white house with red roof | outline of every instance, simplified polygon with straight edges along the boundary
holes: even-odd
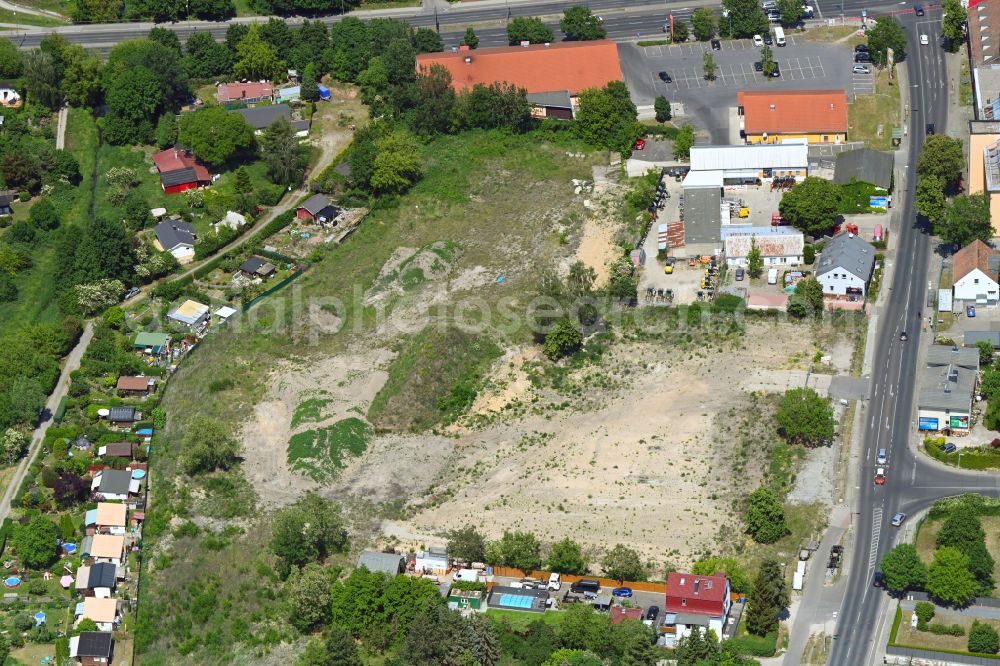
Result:
[[[674,632],[662,634],[670,647],[677,638],[690,635],[693,629],[712,630],[721,639],[723,635],[723,630],[731,605],[729,580],[723,575],[708,576],[676,572],[668,573],[664,610],[664,627],[674,627]]]

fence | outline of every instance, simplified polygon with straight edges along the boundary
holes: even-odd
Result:
[[[560,578],[563,583],[571,583],[585,579],[598,581],[602,587],[611,587],[626,586],[638,591],[666,593],[666,586],[665,582],[651,582],[627,581],[623,582],[602,577],[561,574]],[[544,581],[548,580],[550,572],[540,570],[527,572],[511,567],[493,566],[493,574],[499,576],[521,578],[532,578]]]

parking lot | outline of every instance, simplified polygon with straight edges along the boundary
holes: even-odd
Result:
[[[769,78],[755,71],[754,63],[760,59],[759,50],[751,40],[725,40],[721,42],[721,50],[713,51],[707,42],[641,47],[634,44],[619,44],[619,54],[625,79],[637,104],[651,104],[656,96],[662,95],[672,102],[681,102],[685,110],[683,121],[690,122],[707,130],[715,143],[729,143],[729,110],[736,105],[736,93],[741,90],[845,89],[850,101],[854,96],[873,93],[873,74],[853,74],[853,50],[846,45],[812,42],[788,35],[786,47],[773,47],[774,58],[780,69],[780,77]],[[703,58],[706,51],[711,51],[717,68],[714,81],[705,80]],[[660,79],[660,72],[668,73],[673,81],[666,83]]]

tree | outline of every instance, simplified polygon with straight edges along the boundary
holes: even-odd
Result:
[[[450,557],[469,563],[485,561],[486,552],[486,540],[484,535],[471,525],[452,530],[448,534],[447,548]]]
[[[910,590],[922,589],[927,582],[927,568],[920,559],[913,544],[899,544],[884,556],[879,567],[883,575],[883,579],[887,589],[898,596]]]
[[[744,518],[747,528],[747,532],[757,543],[774,543],[789,532],[785,521],[784,508],[780,498],[774,490],[766,486],[762,486],[749,495],[746,513]]]
[[[918,177],[915,195],[915,205],[918,213],[925,216],[934,226],[944,221],[947,205],[944,189],[947,183],[937,175],[927,175]]]
[[[52,111],[57,110],[62,102],[63,96],[60,86],[60,77],[52,57],[48,53],[38,50],[33,50],[26,55],[24,63],[25,77],[29,98]]]
[[[188,75],[193,78],[210,78],[226,73],[231,69],[233,61],[233,54],[224,44],[217,42],[209,32],[193,32],[188,38],[186,44],[186,53],[182,61],[183,66]]]
[[[820,317],[824,309],[824,298],[822,285],[815,278],[807,278],[799,281],[788,303],[788,313],[798,318],[815,317]]]
[[[672,117],[672,111],[670,103],[664,96],[660,95],[654,99],[654,108],[656,121],[662,123],[669,121]]]
[[[288,119],[284,117],[278,117],[264,132],[260,139],[261,148],[267,168],[268,177],[278,185],[290,185],[300,183],[305,175],[306,161],[299,143]]]
[[[428,68],[422,67],[417,76],[416,84],[418,93],[415,105],[411,110],[411,125],[416,131],[426,135],[431,135],[447,132],[452,126],[454,109],[456,101],[456,94],[452,86],[452,78],[448,69],[435,62]]]
[[[554,32],[541,19],[533,17],[514,17],[507,25],[507,35],[510,45],[516,45],[524,41],[534,44],[554,42]]]
[[[173,115],[169,113],[165,113],[160,116],[155,130],[157,147],[161,150],[175,145],[178,139],[178,125]]]
[[[26,524],[16,526],[13,531],[11,542],[18,557],[25,568],[38,570],[46,568],[55,562],[58,557],[57,545],[58,533],[56,525],[46,517],[40,515],[34,517]]]
[[[769,80],[773,75],[777,67],[776,61],[774,60],[772,48],[765,44],[761,49],[760,54],[761,70],[764,76]]]
[[[620,81],[613,81],[601,89],[586,89],[579,94],[579,108],[576,118],[576,127],[578,135],[585,141],[593,145],[620,152],[630,151],[636,139],[641,135],[642,129],[637,120],[637,110],[624,83]]]
[[[180,56],[182,51],[180,40],[176,33],[172,30],[159,26],[155,26],[150,31],[147,38],[152,41],[157,42],[174,51]]]
[[[607,32],[600,19],[594,15],[589,7],[583,6],[573,6],[564,10],[564,15],[560,22],[560,28],[568,40],[588,41],[606,39]]]
[[[556,361],[575,352],[581,348],[583,340],[580,330],[568,319],[561,319],[546,336],[543,351],[550,360]]]
[[[994,351],[992,343],[987,340],[980,340],[976,342],[976,346],[979,352],[980,363],[980,367],[986,367],[992,365],[994,358]]]
[[[833,437],[834,421],[832,408],[828,400],[821,397],[812,388],[794,388],[786,391],[783,397],[775,419],[782,435],[791,441],[814,445],[828,441]]]
[[[803,6],[800,0],[778,0],[778,8],[782,25],[788,27],[796,25],[800,22],[804,14]]]
[[[751,590],[751,582],[748,574],[743,565],[733,557],[723,556],[709,556],[695,562],[692,566],[691,572],[696,575],[709,575],[722,574],[729,579],[732,590],[738,593],[748,594]]]
[[[567,292],[572,296],[576,298],[581,298],[588,297],[592,294],[594,283],[596,279],[596,273],[593,268],[580,261],[575,261],[570,267],[566,282]]]
[[[596,613],[592,606],[584,604],[572,604],[564,613],[562,622],[558,625],[557,632],[562,646],[569,649],[580,650],[589,650],[601,657],[610,656],[614,649],[613,641],[610,624],[606,616]]]
[[[942,134],[936,134],[927,137],[922,148],[917,164],[918,177],[937,176],[945,182],[946,187],[958,180],[961,176],[965,165],[962,141]]]
[[[778,628],[781,613],[789,603],[789,595],[781,566],[777,561],[771,559],[763,561],[754,582],[753,591],[746,614],[747,630],[754,635],[765,636]]]
[[[707,41],[714,37],[716,30],[716,16],[714,10],[709,7],[703,7],[695,9],[691,17],[692,32],[699,41]]]
[[[232,0],[189,0],[188,6],[191,14],[200,20],[219,21],[228,20],[236,15],[236,9]]]
[[[380,193],[402,193],[420,178],[422,170],[419,148],[414,138],[403,129],[395,129],[376,140],[376,152],[370,184],[374,191]]]
[[[601,666],[604,662],[596,655],[591,652],[584,650],[580,650],[563,648],[553,652],[542,664],[542,666]]]
[[[183,438],[180,457],[181,465],[185,472],[190,475],[222,469],[227,469],[234,465],[239,455],[239,443],[232,438],[219,420],[201,416],[193,419]]]
[[[468,26],[462,41],[462,44],[467,46],[471,49],[477,49],[480,42],[480,39],[476,34],[472,26]]]
[[[965,194],[954,197],[946,208],[943,222],[934,226],[935,234],[939,236],[944,244],[948,245],[965,246],[977,239],[988,243],[994,235],[991,221],[989,200],[984,192],[979,194]]]
[[[725,27],[732,37],[739,38],[751,37],[756,34],[763,34],[768,28],[768,20],[761,7],[760,3],[755,0],[723,0],[724,13],[729,15],[719,25]]]
[[[284,69],[284,62],[279,58],[277,48],[262,39],[259,24],[251,24],[245,36],[241,38],[237,46],[236,53],[237,59],[234,68],[235,75],[239,78],[252,80],[269,79],[275,76]]]
[[[114,46],[108,56],[107,65],[104,71],[104,85],[106,93],[112,88],[121,85],[119,80],[125,74],[141,70],[151,73],[158,87],[148,101],[152,105],[153,111],[141,119],[152,124],[152,119],[163,112],[174,109],[189,97],[189,83],[181,65],[180,58],[175,50],[148,39],[136,39],[121,42]]]
[[[992,574],[994,565],[994,561],[985,544],[986,535],[979,516],[965,504],[959,504],[950,511],[936,538],[936,545],[940,547],[949,546],[957,549],[969,559],[968,568],[980,585],[981,594],[991,594],[995,583]]]
[[[328,628],[325,637],[314,639],[308,644],[305,650],[298,658],[295,666],[364,666],[358,654],[356,643],[350,634],[343,627],[333,625]]]
[[[52,203],[47,197],[43,197],[31,207],[29,214],[29,219],[32,225],[36,228],[45,231],[49,231],[57,228],[60,223],[58,213]]]
[[[304,566],[309,563],[322,561],[330,554],[341,552],[348,544],[347,534],[341,517],[339,505],[333,503],[312,492],[308,492],[293,504],[278,512],[272,522],[271,551],[281,559],[284,571],[288,571],[290,566]]]
[[[760,248],[757,246],[755,238],[751,238],[751,245],[747,255],[748,273],[749,271],[750,276],[756,278],[760,276],[763,266],[763,259]]]
[[[706,51],[703,56],[703,69],[706,80],[714,80],[717,67],[712,54],[711,51]]]
[[[564,574],[579,575],[586,574],[588,567],[587,558],[583,555],[580,545],[567,537],[552,545],[547,561],[547,567],[552,571]]]
[[[1000,636],[996,630],[990,624],[984,623],[974,620],[969,632],[968,643],[968,651],[973,653],[988,654],[996,654],[1000,649]]]
[[[61,87],[67,103],[74,106],[89,108],[99,105],[102,89],[103,63],[98,56],[88,53],[78,46],[74,45],[68,52]]]
[[[609,279],[605,289],[607,294],[621,301],[628,302],[636,298],[638,282],[634,265],[629,258],[623,256],[611,264]]]
[[[7,465],[13,464],[13,461],[21,457],[27,450],[29,441],[27,435],[21,430],[9,426],[4,432],[2,438],[0,438],[0,447]]]
[[[196,156],[209,165],[220,166],[240,150],[246,150],[253,145],[253,129],[240,114],[230,113],[220,106],[214,105],[181,116],[178,135],[180,142],[189,147]]]
[[[533,571],[541,566],[540,544],[536,536],[530,532],[510,531],[505,530],[501,538],[488,544],[486,550],[486,561],[491,564],[495,564],[517,568],[526,571]]]
[[[0,77],[5,78],[19,78],[22,74],[24,70],[24,62],[21,53],[11,40],[4,38],[0,40]]]
[[[672,40],[675,42],[686,42],[689,36],[689,29],[685,21],[678,19],[674,21],[673,27]]]
[[[673,155],[676,160],[688,160],[690,157],[690,150],[694,143],[695,137],[694,127],[686,122],[680,129],[673,141]]]
[[[316,102],[320,98],[317,78],[314,64],[308,63],[304,70],[300,89],[301,99],[308,102]]]
[[[677,666],[715,666],[719,664],[720,652],[717,636],[713,630],[702,631],[700,628],[696,628],[687,636],[682,637],[675,642],[675,655],[677,659]]]
[[[335,572],[314,562],[310,562],[301,569],[294,572],[286,582],[285,595],[288,604],[289,622],[301,632],[306,633],[328,624],[331,616],[331,586],[336,577]]]
[[[968,17],[967,13],[960,0],[945,0],[943,5],[942,34],[945,40],[945,46],[948,51],[955,52],[960,47],[965,36],[965,24]]]
[[[840,205],[840,191],[836,185],[825,179],[813,176],[809,176],[786,192],[779,203],[779,210],[782,217],[807,234],[816,235],[827,232],[833,227]]]
[[[0,171],[7,185],[35,193],[41,188],[41,174],[39,165],[31,155],[21,151],[8,153],[0,163]]]
[[[933,561],[928,570],[926,589],[932,596],[946,604],[958,606],[963,606],[973,599],[979,588],[978,583],[968,568],[968,558],[957,549],[953,547],[943,547],[936,550]]]
[[[646,567],[637,551],[619,543],[605,555],[602,561],[602,569],[607,577],[620,581],[646,581]]]
[[[153,128],[151,121],[160,107],[158,99],[161,92],[159,83],[153,73],[144,67],[139,66],[121,73],[111,78],[111,82],[105,86],[105,99],[109,114],[102,119],[105,140],[115,144],[143,143],[150,140]]]
[[[917,616],[918,620],[917,627],[918,630],[926,630],[927,625],[935,615],[936,609],[935,605],[930,602],[922,601],[915,604],[914,612]]]
[[[873,63],[878,67],[885,67],[887,63],[887,51],[891,48],[893,52],[894,62],[902,61],[905,57],[906,43],[906,36],[900,23],[891,16],[880,16],[875,19],[874,25],[867,30],[869,52]]]

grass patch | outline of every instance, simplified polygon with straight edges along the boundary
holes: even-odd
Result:
[[[421,6],[421,0],[362,0],[359,10],[391,9],[396,8]]]
[[[642,40],[637,42],[637,46],[644,47],[651,46],[655,46],[670,45],[672,41],[668,40],[663,39],[659,40]]]
[[[409,341],[390,367],[388,380],[372,402],[368,414],[369,420],[379,429],[419,431],[453,420],[471,405],[478,391],[482,375],[500,354],[500,348],[489,339],[464,332],[454,327],[433,326],[424,329]]]
[[[355,417],[350,417],[325,428],[310,430],[293,435],[289,441],[287,451],[287,461],[291,469],[298,471],[317,481],[327,481],[335,477],[337,472],[345,466],[345,453],[358,457],[365,451],[373,433],[372,426]]]
[[[942,650],[962,654],[967,654],[968,638],[968,632],[976,618],[952,613],[947,609],[938,607],[931,624],[952,625],[960,625],[965,630],[965,634],[961,636],[938,634],[927,631],[920,631],[912,627],[909,620],[910,612],[904,612],[896,633],[896,645],[933,650]],[[978,618],[979,622],[989,624],[996,629],[1000,629],[1000,620],[993,620],[985,618]],[[998,655],[984,655],[991,658],[1000,659]]]
[[[863,141],[871,148],[879,150],[891,150],[891,133],[893,127],[899,126],[900,100],[900,93],[897,80],[889,81],[887,70],[876,70],[874,94],[857,96],[848,106],[849,139],[853,141]],[[879,127],[882,131],[879,136]]]
[[[293,414],[291,425],[292,430],[302,423],[311,422],[317,422],[322,420],[322,411],[331,401],[330,399],[320,398],[310,398],[297,405]]]
[[[806,41],[821,42],[838,42],[852,36],[857,32],[857,28],[849,26],[824,26],[807,30],[801,35]],[[865,41],[862,37],[860,43]]]
[[[973,103],[973,93],[972,80],[970,72],[968,60],[964,58],[961,60],[959,78],[959,90],[960,104],[963,106],[971,106]]]
[[[6,23],[24,26],[51,27],[68,25],[69,21],[57,19],[52,17],[30,14],[23,12],[15,12],[9,9],[4,8],[0,8],[0,23]],[[7,28],[4,30],[13,30],[13,28]]]
[[[919,557],[928,565],[932,562],[935,549],[935,541],[944,521],[944,517],[935,519],[928,518],[922,521],[918,530],[915,543]],[[1000,516],[985,515],[980,517],[986,535],[985,542],[988,550],[995,559],[1000,560]],[[994,566],[993,573],[994,580],[1000,580],[1000,561],[996,561]],[[939,621],[935,616],[935,622]]]

